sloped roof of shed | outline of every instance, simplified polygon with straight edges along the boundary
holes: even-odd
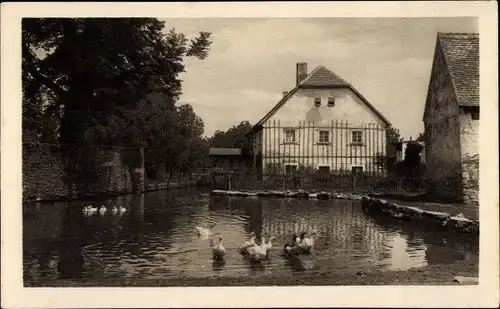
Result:
[[[445,62],[451,77],[457,99],[460,106],[480,106],[479,89],[479,33],[438,33],[438,40],[445,59]]]
[[[216,155],[223,156],[230,156],[232,155],[237,156],[242,154],[242,149],[240,148],[209,148],[209,155],[213,155],[218,156]]]

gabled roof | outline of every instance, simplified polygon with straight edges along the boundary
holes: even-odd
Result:
[[[438,33],[437,39],[443,53],[446,66],[450,74],[456,97],[460,106],[479,106],[480,102],[479,97],[479,33]]]
[[[391,123],[363,96],[349,83],[327,68],[322,65],[318,65],[312,72],[307,75],[302,82],[291,90],[256,124],[248,134],[255,132],[259,128],[280,108],[287,102],[289,98],[293,96],[296,91],[301,88],[347,88],[354,92],[373,112],[383,120],[386,125],[391,125]]]
[[[348,83],[333,72],[321,65],[319,65],[302,81],[301,86],[304,87],[320,87],[339,86],[343,86],[348,87],[349,85]]]

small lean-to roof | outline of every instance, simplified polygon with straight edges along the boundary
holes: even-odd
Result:
[[[256,124],[248,134],[255,132],[280,108],[287,102],[289,98],[293,96],[296,91],[301,88],[309,88],[307,89],[316,88],[320,89],[323,88],[348,88],[357,96],[387,125],[391,125],[391,123],[360,93],[349,83],[327,68],[322,65],[318,65],[302,82],[290,91]]]
[[[452,82],[457,100],[460,106],[480,106],[479,93],[479,33],[438,33],[437,39],[443,53],[445,64],[451,77]]]
[[[212,156],[237,156],[242,154],[242,149],[240,148],[209,148],[209,155]]]

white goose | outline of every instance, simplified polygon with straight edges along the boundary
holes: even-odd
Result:
[[[266,256],[268,256],[269,252],[273,245],[272,246],[272,241],[276,239],[274,236],[272,236],[267,240],[269,241],[265,244]]]
[[[121,206],[120,206],[118,210],[122,215],[124,212],[126,212],[127,209],[125,207]]]
[[[304,253],[310,253],[314,245],[316,233],[316,231],[313,231],[310,236],[306,233],[303,238],[301,243],[301,247],[303,248]]]
[[[98,209],[97,207],[93,207],[93,205],[89,205],[85,207],[83,211],[85,215],[86,214],[91,215],[97,213]]]
[[[248,253],[247,249],[255,245],[255,239],[256,237],[254,232],[251,232],[250,236],[251,236],[250,240],[246,241],[241,245],[239,249],[241,254],[245,255]]]
[[[99,210],[99,213],[102,214],[106,213],[107,209],[104,205],[102,205]]]
[[[223,238],[220,236],[217,244],[213,248],[212,246],[213,258],[219,260],[224,258],[226,251],[222,243]]]
[[[197,231],[198,236],[211,236],[215,234],[210,230],[211,229],[200,227],[195,227]],[[213,226],[212,227],[213,229]]]
[[[258,261],[264,260],[267,256],[266,247],[264,236],[262,236],[261,239],[261,245],[259,245],[255,244],[254,246],[250,247],[247,249],[248,253],[248,255],[251,260]]]
[[[90,205],[83,207],[82,212],[84,216],[91,216],[92,214],[91,210],[89,209],[91,209],[91,205]]]

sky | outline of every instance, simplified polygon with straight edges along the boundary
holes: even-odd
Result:
[[[193,38],[200,31],[211,31],[213,43],[208,57],[203,60],[192,58],[186,60],[186,72],[179,77],[183,80],[183,92],[180,103],[189,103],[205,123],[204,135],[210,136],[217,130],[226,130],[246,119],[255,125],[281,98],[282,92],[290,90],[295,86],[295,70],[297,62],[307,62],[309,73],[320,63],[350,83],[372,103],[401,133],[403,138],[416,137],[423,129],[423,113],[436,40],[437,32],[479,32],[476,18],[271,18],[267,19],[261,18],[212,18],[180,19],[163,19],[166,23],[166,31],[172,28]]]

